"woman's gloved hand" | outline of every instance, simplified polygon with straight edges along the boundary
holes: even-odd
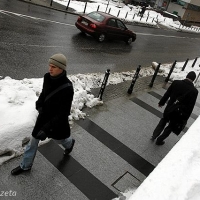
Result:
[[[35,138],[41,140],[42,141],[46,139],[47,137],[46,133],[42,130],[40,130],[36,136]]]

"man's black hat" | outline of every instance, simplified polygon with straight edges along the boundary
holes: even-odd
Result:
[[[194,71],[190,71],[187,75],[186,78],[187,78],[193,81],[196,79],[196,73]]]

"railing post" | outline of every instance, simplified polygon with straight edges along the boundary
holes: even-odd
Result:
[[[127,92],[129,94],[131,94],[133,90],[133,88],[138,77],[141,67],[141,65],[139,65],[134,75],[130,86]]]
[[[52,6],[53,0],[51,0],[50,5],[51,6]]]
[[[160,67],[161,63],[159,63],[155,70],[154,74],[151,81],[149,85],[149,87],[153,87],[153,83],[154,83],[156,77]]]
[[[70,0],[68,0],[68,3],[66,9],[67,11],[70,3]]]
[[[166,84],[168,82],[171,75],[175,67],[177,61],[175,60],[172,66],[168,75],[165,80]]]
[[[106,14],[107,10],[108,6],[109,6],[109,1],[111,0],[108,0],[107,6],[105,12]]]
[[[196,57],[192,65],[193,68],[196,63],[197,59],[197,58],[198,57]]]
[[[110,74],[110,69],[107,69],[107,71],[105,73],[104,79],[102,83],[98,97],[101,101],[102,99],[103,93],[105,89],[108,79],[108,78]]]
[[[110,14],[111,8],[109,8],[108,14]]]
[[[185,68],[189,60],[190,59],[187,59],[184,64],[182,68],[182,70],[183,72]]]
[[[84,12],[82,13],[85,13],[87,5],[87,1],[86,1],[84,9]]]
[[[127,12],[125,16],[125,20],[127,18],[128,12]]]
[[[119,9],[117,16],[118,17],[120,13],[120,11]]]
[[[98,4],[97,11],[99,11],[100,4],[99,6]]]
[[[146,21],[147,22],[149,17],[149,13],[148,13]]]

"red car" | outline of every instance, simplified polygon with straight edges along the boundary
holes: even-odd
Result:
[[[122,40],[126,42],[128,44],[130,44],[136,40],[136,34],[128,29],[121,20],[109,14],[103,12],[99,12],[95,11],[88,14],[79,16],[76,23],[75,24],[76,26],[81,32],[86,33],[96,38],[99,42],[103,42],[106,39]]]

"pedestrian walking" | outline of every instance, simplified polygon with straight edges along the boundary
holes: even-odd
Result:
[[[195,80],[196,76],[195,72],[193,71],[192,71],[187,74],[186,79],[182,80],[176,80],[172,83],[159,102],[158,105],[160,107],[164,106],[167,101],[168,101],[167,105],[164,111],[163,116],[154,131],[151,140],[153,140],[157,139],[156,141],[156,145],[162,145],[166,142],[164,140],[169,136],[171,132],[173,132],[178,135],[179,135],[182,130],[181,128],[177,130],[178,122],[183,128],[185,124],[186,125],[187,121],[189,118],[193,110],[198,94],[198,90],[194,87],[193,82]],[[167,117],[172,105],[176,102],[177,104],[177,101],[181,101],[179,103],[180,105],[181,103],[184,114],[180,115],[182,116],[177,118],[173,117],[169,119],[168,117]],[[166,124],[168,126],[165,128]]]
[[[65,149],[64,151],[64,155],[68,155],[72,151],[75,141],[70,135],[71,135],[68,117],[70,113],[74,92],[72,83],[67,77],[66,69],[67,65],[67,61],[66,57],[62,54],[54,54],[49,60],[49,72],[44,75],[43,86],[42,91],[36,103],[36,108],[39,113],[34,127],[32,133],[32,137],[27,146],[24,153],[21,164],[10,172],[13,175],[18,175],[26,171],[31,170],[38,147],[39,141],[44,141],[47,137],[54,139],[55,142],[62,145]]]

